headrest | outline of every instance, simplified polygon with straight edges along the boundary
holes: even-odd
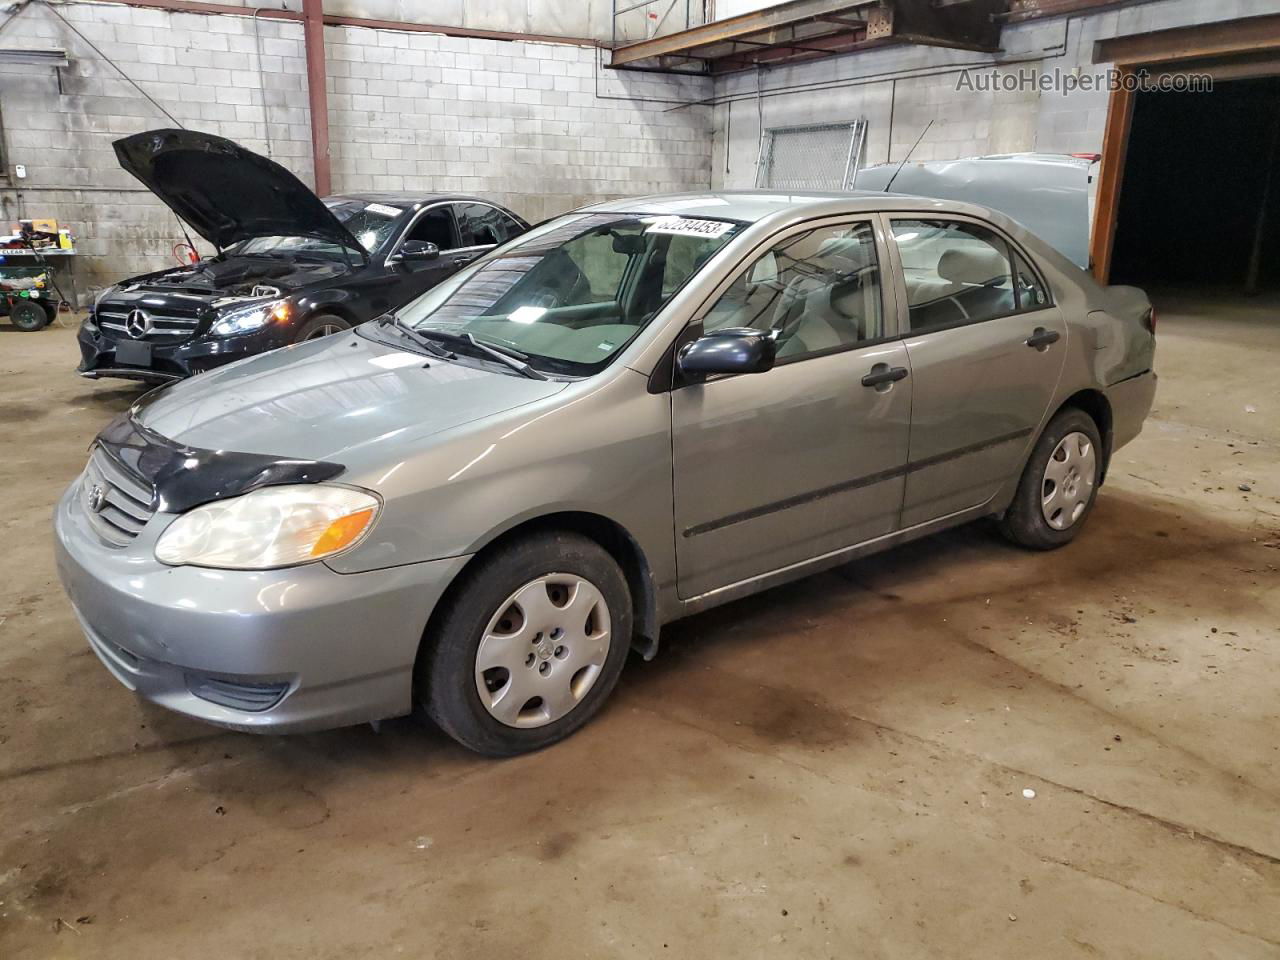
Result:
[[[981,286],[1002,280],[1009,275],[1008,261],[996,251],[985,246],[981,249],[949,249],[943,255],[939,263],[938,272],[942,278],[952,283]]]
[[[869,252],[874,249],[872,242],[868,239],[857,237],[833,237],[822,242],[817,253],[817,257],[841,257],[855,262],[861,265],[869,261]]]

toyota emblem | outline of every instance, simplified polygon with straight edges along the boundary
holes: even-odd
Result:
[[[135,309],[129,312],[125,322],[125,330],[134,339],[144,337],[152,329],[152,320],[149,314],[140,309]]]
[[[90,511],[94,513],[100,512],[106,504],[106,492],[102,486],[98,484],[94,484],[89,492],[87,500],[87,505]]]

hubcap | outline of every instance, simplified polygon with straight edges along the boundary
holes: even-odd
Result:
[[[1056,530],[1066,530],[1075,524],[1087,508],[1096,482],[1097,470],[1096,452],[1090,437],[1080,432],[1073,432],[1062,439],[1055,449],[1046,466],[1042,482],[1042,512],[1047,523]]]
[[[514,592],[495,612],[484,632],[476,655],[475,682],[482,703],[490,714],[505,725],[524,728],[543,726],[569,714],[586,695],[601,674],[610,649],[611,627],[608,607],[599,589],[578,575],[553,573],[531,581]]]

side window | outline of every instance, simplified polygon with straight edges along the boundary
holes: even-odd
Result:
[[[1019,310],[1035,310],[1049,305],[1049,298],[1045,289],[1036,274],[1021,255],[1015,253],[1013,258],[1015,283]]]
[[[749,327],[775,331],[779,359],[796,359],[882,337],[884,330],[879,269],[873,231],[868,223],[816,229],[787,238],[755,260],[747,270],[740,274],[703,319],[704,331],[730,327]]]
[[[456,213],[462,247],[489,246],[501,243],[520,232],[519,225],[513,220],[501,211],[487,204],[469,203],[454,204]]]
[[[420,216],[406,239],[417,241],[434,243],[442,251],[455,248],[452,219],[448,207],[442,205],[428,210]]]
[[[991,231],[977,225],[945,220],[893,220],[892,228],[903,265],[909,310],[909,324],[911,332],[992,319],[1017,312],[1019,308],[1007,243]]]

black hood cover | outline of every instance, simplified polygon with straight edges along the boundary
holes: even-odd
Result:
[[[159,435],[138,423],[134,416],[161,392],[157,389],[125,413],[115,418],[97,437],[95,443],[128,472],[140,477],[153,487],[153,508],[165,512],[180,513],[205,503],[237,496],[270,485],[323,483],[346,470],[342,464],[191,447]]]
[[[246,239],[263,236],[299,236],[328,240],[364,253],[358,242],[308,187],[281,165],[247,150],[232,141],[205,133],[172,128],[143,132],[113,142],[119,165],[139,180],[197,232],[220,249]]]

